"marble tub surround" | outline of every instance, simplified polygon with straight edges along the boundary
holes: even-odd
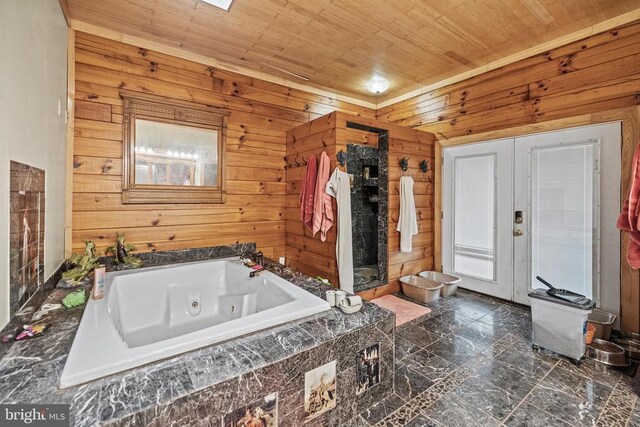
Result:
[[[248,243],[239,243],[231,245],[220,246],[199,248],[191,248],[179,250],[163,251],[156,251],[152,249],[150,252],[145,252],[137,253],[142,248],[138,248],[131,254],[143,261],[143,267],[148,267],[190,262],[219,258],[238,256],[246,252],[256,252],[256,244],[252,242]],[[116,264],[114,256],[105,256],[100,258],[100,263],[106,265],[108,271],[111,270],[125,269],[130,268],[123,264]]]
[[[147,267],[188,262],[233,256],[238,256],[245,252],[256,250],[256,244],[251,242],[211,247],[155,252],[139,253],[138,257],[143,260],[143,267]],[[62,264],[55,273],[40,286],[26,303],[22,306],[20,310],[0,332],[1,336],[13,333],[19,327],[30,322],[31,317],[48,298],[52,291],[60,281],[63,272],[71,267],[66,264]],[[106,265],[108,272],[129,266],[115,264],[113,256],[100,257],[100,263]],[[0,359],[10,350],[14,342],[0,344]],[[92,285],[92,280],[88,280],[88,285],[70,290],[82,288],[90,291]],[[47,302],[59,300],[55,295]],[[58,295],[66,295],[68,292]]]
[[[239,257],[227,257],[183,264],[173,264],[126,271],[118,271],[107,274],[105,281],[106,291],[105,298],[88,301],[60,380],[60,388],[77,385],[160,360],[318,314],[332,308],[328,302],[269,271],[262,271],[258,277],[252,277],[253,271],[239,261]],[[100,346],[96,346],[96,337],[100,338]]]
[[[394,338],[394,314],[365,301],[362,310],[355,314],[347,315],[335,309],[304,319],[120,373],[93,382],[63,390],[58,389],[59,378],[84,308],[53,312],[49,320],[52,326],[48,334],[28,342],[14,343],[0,362],[0,403],[70,403],[72,425],[195,425],[220,424],[224,415],[275,392],[279,395],[279,426],[301,425],[304,420],[304,373],[335,359],[337,366],[337,406],[310,421],[306,425],[338,425],[393,392]],[[380,383],[361,394],[356,395],[356,352],[380,342]],[[267,263],[270,270],[300,287],[320,297],[329,288],[318,281],[273,263]],[[55,290],[46,302],[54,302],[62,298],[66,291]]]

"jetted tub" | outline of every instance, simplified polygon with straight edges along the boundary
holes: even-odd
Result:
[[[60,388],[65,388],[192,350],[325,311],[330,309],[328,302],[265,270],[253,279],[249,277],[250,269],[240,263],[237,257],[206,261],[107,273],[104,298],[88,302],[61,376]]]

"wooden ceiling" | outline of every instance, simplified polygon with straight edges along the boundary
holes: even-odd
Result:
[[[293,81],[297,79],[267,65],[307,76],[309,81],[297,81],[369,102],[380,102],[409,92],[419,87],[446,79],[639,8],[640,0],[339,0],[234,0],[229,13],[198,0],[67,0],[71,21],[81,22],[211,58],[224,63],[256,70]],[[374,73],[385,77],[392,83],[389,91],[376,100],[365,88],[366,82]]]

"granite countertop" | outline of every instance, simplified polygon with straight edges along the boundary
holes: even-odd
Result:
[[[366,301],[359,312],[348,315],[335,308],[319,314],[224,342],[199,349],[63,390],[58,389],[60,376],[86,304],[72,309],[61,308],[42,320],[52,325],[42,337],[1,345],[4,355],[0,360],[0,403],[70,403],[72,425],[87,426],[120,418],[152,406],[166,403],[286,358],[363,327],[388,319],[394,314]],[[324,292],[330,288],[317,280],[293,271],[272,261],[267,261],[269,270],[317,296],[324,298]],[[157,253],[144,262],[148,266],[231,256],[225,251],[201,251],[198,255],[188,259]],[[48,294],[44,303],[59,302],[70,290],[55,289]]]

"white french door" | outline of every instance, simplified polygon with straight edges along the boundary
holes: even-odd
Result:
[[[567,289],[597,300],[599,275],[600,235],[600,160],[601,138],[585,128],[518,138],[515,142],[515,174],[514,211],[523,213],[525,221],[515,227],[523,229],[523,236],[514,238],[514,275],[516,282],[523,285],[514,287],[514,300],[523,303],[528,301],[527,294],[531,288],[545,287],[534,278],[539,275],[559,288]]]
[[[513,243],[510,233],[511,210],[502,208],[513,204],[512,174],[513,162],[513,139],[507,139],[445,149],[444,156],[443,182],[445,190],[442,195],[443,213],[443,240],[446,250],[442,251],[443,270],[464,278],[462,285],[466,288],[512,300],[513,286],[513,267],[512,263]]]
[[[461,287],[526,304],[531,289],[544,286],[534,278],[541,276],[556,286],[586,295],[599,302],[602,308],[619,313],[619,232],[614,228],[620,204],[620,123],[612,123],[447,148],[443,150],[443,187],[442,256],[443,270],[462,277]]]

